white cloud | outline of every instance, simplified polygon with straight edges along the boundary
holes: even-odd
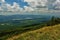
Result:
[[[0,6],[0,11],[2,11],[3,10]]]
[[[30,2],[35,1],[37,0],[23,0],[26,2]]]
[[[0,0],[0,4],[2,2],[5,2],[5,0]]]
[[[60,0],[57,0],[57,2],[60,2]]]
[[[46,8],[49,9],[51,8],[54,9],[53,7],[58,8],[56,9],[60,9],[60,0],[24,0],[25,3],[26,1],[29,5],[29,7],[30,7],[36,10],[37,9],[41,9],[39,10],[44,9]],[[51,7],[51,5],[52,5],[52,6]]]
[[[22,11],[23,10],[18,3],[14,2],[12,8],[14,11]]]
[[[11,5],[10,4],[6,4],[7,6],[7,11],[13,11],[13,9]]]
[[[5,2],[5,0],[2,0],[2,2]]]
[[[45,9],[48,9],[48,5],[49,5],[49,3],[51,2],[51,4],[53,4],[57,6],[55,8],[60,8],[60,0],[56,0],[56,1],[55,0],[24,0],[24,2],[27,2],[29,6],[24,6],[24,9],[20,7],[20,5],[18,3],[14,2],[13,5],[6,3],[5,0],[0,0],[1,6],[0,6],[0,11],[12,11],[12,12],[18,12],[19,11],[19,12],[25,12],[28,11],[28,12],[35,11],[35,10],[42,10],[42,9],[45,10]],[[50,1],[53,1],[53,2]],[[55,2],[54,1],[55,1]],[[54,3],[53,3],[54,2]]]
[[[14,2],[12,7],[10,4],[6,4],[7,6],[8,11],[19,11],[20,10],[20,6],[15,2]]]
[[[55,5],[55,9],[60,9],[60,0],[56,0],[54,4]]]
[[[4,9],[0,11],[12,11],[13,12],[22,11],[22,9],[18,3],[14,2],[13,5],[11,5],[7,3],[4,2],[4,0],[1,4],[0,9]]]
[[[25,0],[25,2],[29,2],[28,3],[31,7],[42,6],[46,6],[47,0]]]
[[[60,0],[56,0],[54,4],[56,4],[56,5],[60,3]]]
[[[37,9],[41,10],[41,8],[46,8],[47,4],[48,1],[46,0],[24,0],[24,2],[27,2],[29,6],[28,5],[27,9],[32,9],[37,10]],[[29,10],[32,11],[34,10]]]
[[[13,5],[6,3],[3,1],[0,8],[0,11],[6,11],[17,12],[23,12],[28,11],[32,11],[34,10],[30,7],[24,6],[24,9],[20,7],[20,5],[18,3],[14,2]]]
[[[28,6],[24,6],[24,11],[30,12],[35,10],[34,9]]]

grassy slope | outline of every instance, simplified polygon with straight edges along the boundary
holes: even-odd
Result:
[[[37,30],[31,31],[24,33],[13,36],[12,37],[7,39],[8,40],[60,40],[60,23],[59,25],[51,26],[41,28]]]

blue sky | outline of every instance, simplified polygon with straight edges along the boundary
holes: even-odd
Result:
[[[14,2],[18,3],[21,7],[28,6],[28,3],[26,2],[23,1],[25,0],[12,0],[8,1],[10,0],[5,0],[6,2],[7,3],[13,5]]]
[[[0,3],[0,9],[3,9],[4,11],[4,8],[6,9],[10,8],[11,10],[11,7],[15,6],[18,6],[23,9],[23,8],[27,10],[27,12],[29,8],[30,12],[32,10],[41,9],[41,8],[54,9],[60,9],[60,0],[1,0]],[[3,5],[4,7],[2,7]],[[16,9],[15,7],[13,9],[15,8]]]
[[[0,0],[0,13],[1,11],[3,12],[7,11],[5,12],[15,12],[12,14],[19,12],[17,13],[27,12],[31,12],[34,11],[32,12],[38,11],[36,12],[40,11],[44,11],[53,10],[58,10],[56,11],[60,10],[60,0]]]

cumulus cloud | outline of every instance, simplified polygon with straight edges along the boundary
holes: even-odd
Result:
[[[24,6],[24,11],[30,12],[35,10],[34,9],[28,6]]]
[[[55,5],[55,9],[60,9],[60,0],[56,0],[54,4]]]
[[[41,9],[39,10],[44,9],[45,11],[45,8],[49,9],[53,9],[54,11],[54,7],[56,9],[60,9],[60,0],[24,0],[24,2],[27,2],[31,8],[32,8],[36,10],[37,9]]]
[[[0,0],[0,4],[2,2],[5,2],[5,0]]]
[[[1,0],[1,4],[0,9],[2,11],[9,11],[13,12],[22,11],[22,9],[18,3],[14,2],[13,5],[7,3],[3,0]]]
[[[6,4],[8,12],[9,11],[20,11],[21,10],[20,5],[15,2],[14,2],[12,7],[10,4]]]
[[[0,0],[1,6],[0,7],[0,11],[7,11],[18,12],[19,11],[20,12],[24,11],[22,12],[29,12],[37,10],[42,10],[43,8],[43,10],[47,9],[47,11],[50,6],[53,10],[53,8],[51,7],[55,7],[56,9],[60,9],[60,0],[24,0],[24,2],[27,2],[29,6],[24,6],[24,8],[22,8],[19,6],[21,5],[15,2],[13,2],[13,5],[6,3],[5,0]],[[51,6],[51,5],[52,5],[53,6]]]
[[[26,6],[24,6],[24,9],[19,6],[21,5],[17,4],[19,3],[13,2],[13,5],[7,3],[3,0],[1,0],[0,12],[1,11],[7,11],[16,12],[20,12],[24,11],[22,12],[30,11],[28,12],[35,10],[33,8]]]
[[[2,2],[5,2],[5,0],[2,0]]]
[[[47,5],[48,1],[49,0],[24,0],[24,2],[27,2],[30,8],[34,9],[34,11],[39,10],[46,10],[44,9],[48,10],[48,5],[47,7],[48,3]]]
[[[42,6],[42,7],[46,6],[47,2],[47,0],[25,0],[26,3],[27,1],[30,7],[35,7],[36,8],[38,6]]]
[[[2,11],[3,10],[0,6],[0,11]]]

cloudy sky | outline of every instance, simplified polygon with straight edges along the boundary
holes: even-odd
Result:
[[[38,10],[38,11],[41,10],[60,10],[60,0],[0,0],[0,13],[2,11],[3,12],[7,12],[5,11],[10,12],[8,11],[13,12],[30,12]]]

